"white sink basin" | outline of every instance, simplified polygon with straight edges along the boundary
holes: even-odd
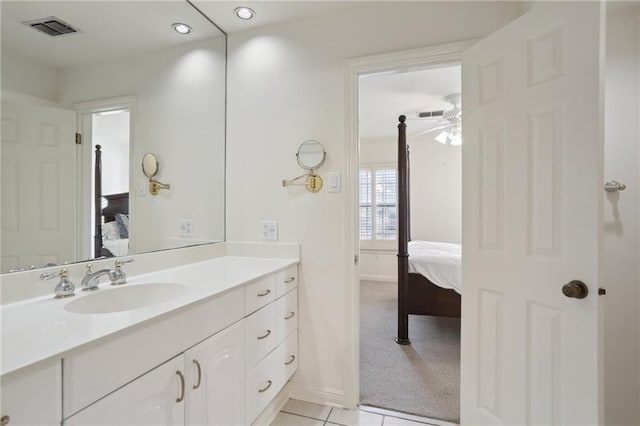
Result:
[[[142,284],[126,284],[121,287],[116,287],[105,289],[101,289],[82,297],[72,300],[63,307],[67,312],[89,314],[110,313],[126,311],[149,306],[176,298],[184,294],[188,291],[189,287],[185,285],[176,283],[146,283]]]

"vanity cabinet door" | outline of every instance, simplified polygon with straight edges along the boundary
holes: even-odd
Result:
[[[170,360],[103,398],[78,413],[63,421],[63,425],[103,425],[116,426],[151,425],[155,426],[168,425],[177,426],[184,425],[184,409],[187,390],[184,375],[184,359],[182,355]]]
[[[245,403],[245,319],[204,341],[185,352],[185,368],[187,372],[186,424],[191,426],[196,425],[222,425],[226,426],[246,424]]]
[[[52,361],[46,361],[13,373],[7,374],[0,379],[1,387],[1,416],[7,421],[9,426],[20,425],[45,425],[49,426],[59,425],[62,416],[61,409],[62,403],[61,388],[61,361],[57,359]]]

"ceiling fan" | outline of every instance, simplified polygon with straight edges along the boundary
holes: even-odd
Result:
[[[441,131],[435,138],[440,144],[462,145],[462,139],[461,131],[462,121],[462,111],[460,107],[461,96],[459,93],[446,96],[444,100],[452,104],[452,108],[447,110],[442,110],[419,112],[407,115],[407,119],[426,121],[433,123],[436,126],[411,136],[411,138],[438,131]]]

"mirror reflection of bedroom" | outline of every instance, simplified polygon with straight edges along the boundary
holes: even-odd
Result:
[[[360,240],[360,405],[403,412],[429,418],[459,423],[461,264],[461,148],[462,141],[461,70],[458,64],[427,69],[390,72],[361,76],[359,80]],[[398,160],[399,144],[398,127],[400,114],[406,116],[407,163]],[[408,254],[408,281],[397,275],[402,251]],[[399,213],[400,203],[405,203],[408,219],[404,221]],[[405,230],[405,249],[400,233]]]
[[[129,254],[129,190],[130,114],[128,109],[116,109],[92,113],[91,135],[94,159],[91,170],[92,180],[92,190],[91,205],[93,257],[106,257],[125,256]]]

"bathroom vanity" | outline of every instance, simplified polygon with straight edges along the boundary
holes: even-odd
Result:
[[[53,294],[2,306],[2,416],[9,425],[82,425],[93,424],[116,425],[149,424],[160,425],[207,424],[242,425],[251,424],[286,384],[297,368],[297,307],[298,259],[245,257],[227,255],[181,266],[130,276],[126,285],[111,287],[107,281],[95,292],[77,292],[75,297],[54,300]]]

